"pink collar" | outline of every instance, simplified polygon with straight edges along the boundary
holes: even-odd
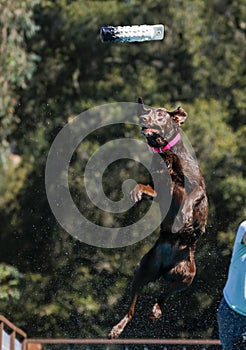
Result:
[[[162,153],[167,150],[174,146],[180,139],[181,137],[179,132],[174,138],[163,147],[152,147],[147,144],[150,150],[151,150],[155,153]]]

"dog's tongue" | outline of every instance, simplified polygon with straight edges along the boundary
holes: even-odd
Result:
[[[157,130],[156,129],[148,128],[142,128],[141,133],[145,136],[150,136],[154,133],[157,133]]]

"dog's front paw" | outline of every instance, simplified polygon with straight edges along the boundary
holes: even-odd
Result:
[[[160,307],[158,303],[157,303],[153,306],[151,314],[149,318],[153,321],[155,321],[159,319],[162,315],[162,312]]]
[[[131,198],[135,203],[141,200],[143,195],[143,191],[141,190],[139,185],[136,185],[135,187],[130,193]]]
[[[122,331],[120,330],[118,326],[114,326],[108,335],[108,339],[114,339],[118,338]]]

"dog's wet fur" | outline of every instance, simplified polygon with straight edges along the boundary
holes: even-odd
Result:
[[[130,194],[133,201],[137,202],[142,199],[143,194],[155,198],[158,202],[163,218],[160,228],[160,236],[148,253],[144,255],[139,264],[136,268],[132,284],[131,299],[130,306],[126,314],[118,324],[114,326],[108,335],[109,338],[117,338],[132,319],[137,298],[141,290],[145,285],[162,277],[167,283],[167,287],[154,306],[150,315],[151,319],[156,320],[161,317],[163,305],[169,296],[190,286],[196,273],[196,267],[194,257],[196,242],[205,231],[208,212],[208,202],[203,178],[195,157],[187,150],[181,138],[173,145],[160,153],[153,153],[151,167],[152,183],[147,185],[137,184]],[[184,109],[180,107],[171,112],[164,108],[145,107],[142,99],[138,98],[138,115],[142,133],[145,137],[150,148],[160,150],[164,147],[170,145],[170,141],[174,139],[180,132],[180,128],[187,118],[187,114]]]

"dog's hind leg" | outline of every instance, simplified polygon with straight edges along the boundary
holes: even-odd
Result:
[[[125,327],[131,320],[134,314],[135,305],[137,300],[138,293],[135,293],[133,297],[132,298],[130,306],[126,315],[122,318],[120,322],[114,326],[108,335],[108,337],[109,339],[118,338],[119,336],[123,331]]]
[[[155,280],[159,277],[159,264],[153,263],[155,259],[156,255],[155,245],[142,259],[140,263],[136,268],[132,284],[131,299],[130,306],[126,315],[122,318],[120,322],[114,326],[108,335],[108,338],[112,339],[113,338],[118,338],[123,331],[126,326],[131,320],[133,317],[136,303],[138,295],[144,286],[148,283]]]
[[[135,309],[136,302],[137,300],[138,294],[142,288],[142,275],[141,271],[140,266],[137,266],[136,269],[132,284],[131,299],[130,307],[129,307],[128,311],[125,316],[121,319],[121,321],[114,326],[108,335],[108,338],[112,339],[114,338],[118,338],[119,336],[123,331],[126,326],[131,320],[133,317]]]
[[[165,303],[169,297],[177,292],[184,290],[190,286],[193,280],[196,273],[196,267],[194,257],[194,251],[195,247],[193,246],[189,248],[190,252],[189,260],[184,260],[179,263],[173,268],[169,271],[167,275],[168,279],[171,278],[171,280],[168,285],[165,291],[161,296],[153,307],[151,312],[150,319],[154,321],[158,319],[162,316],[162,310]]]
[[[169,298],[177,292],[179,292],[186,289],[189,286],[187,285],[181,281],[174,281],[176,282],[171,282],[165,291],[157,301],[157,303],[155,303],[152,309],[151,313],[149,317],[152,321],[156,321],[157,320],[162,316],[162,312],[164,305]]]

